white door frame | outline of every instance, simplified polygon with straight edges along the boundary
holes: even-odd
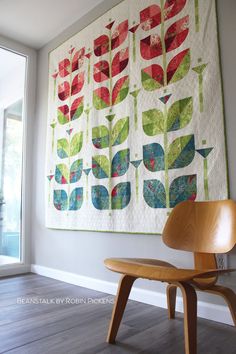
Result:
[[[25,88],[23,104],[23,119],[24,123],[23,142],[23,152],[22,175],[22,228],[21,243],[22,241],[21,250],[21,263],[4,265],[0,266],[0,276],[6,276],[29,272],[30,271],[31,257],[31,198],[33,202],[32,194],[34,193],[32,179],[33,161],[33,138],[32,140],[34,125],[36,93],[36,62],[37,54],[35,50],[27,47],[19,43],[1,36],[0,37],[0,47],[11,51],[26,57],[26,67]]]

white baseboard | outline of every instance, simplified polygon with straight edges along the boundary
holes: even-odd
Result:
[[[117,290],[117,285],[118,284],[98,279],[97,279],[59,270],[38,265],[32,264],[31,267],[31,272],[44,276],[48,277],[71,284],[102,292],[109,294],[115,295]],[[208,303],[209,302],[198,301],[198,317],[199,317],[230,325],[233,325],[233,323],[228,307],[226,306]],[[129,299],[163,308],[167,308],[166,295],[162,293],[134,287],[132,289]],[[177,296],[176,307],[176,311],[183,312],[183,303],[181,297]]]

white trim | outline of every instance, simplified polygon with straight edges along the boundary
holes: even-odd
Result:
[[[15,257],[8,256],[2,255],[0,255],[0,266],[6,265],[13,264],[21,263],[19,259]]]
[[[30,48],[20,43],[0,35],[0,48],[2,48],[23,56],[26,58],[25,79],[23,106],[23,117],[24,127],[22,153],[23,151],[22,170],[22,216],[21,239],[21,263],[18,271],[18,265],[13,268],[10,265],[6,266],[9,270],[10,275],[13,275],[13,269],[16,269],[16,275],[24,271],[21,269],[27,269],[29,272],[31,260],[30,261],[31,256],[30,252],[31,242],[30,232],[31,228],[31,198],[34,191],[32,187],[32,157],[33,143],[34,119],[35,111],[36,89],[36,75],[37,69],[36,64],[37,54],[36,50]],[[0,266],[0,275],[3,276],[8,272],[5,266]]]
[[[117,284],[110,282],[80,275],[34,264],[31,264],[31,272],[44,276],[75,285],[99,291],[110,294],[115,295],[117,290]],[[198,317],[219,322],[226,324],[233,325],[233,323],[228,307],[221,305],[213,304],[201,301],[198,301]],[[166,295],[162,293],[152,291],[139,288],[133,287],[129,298],[133,300],[163,308],[167,308]],[[181,297],[177,296],[176,306],[176,310],[183,313],[183,303]]]

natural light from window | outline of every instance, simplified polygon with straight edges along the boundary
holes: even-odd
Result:
[[[22,183],[23,132],[23,107],[25,79],[26,61],[25,57],[2,48],[0,48],[0,152],[1,150],[0,159],[0,266],[20,262],[22,254],[22,225],[21,221],[22,207],[21,189]]]

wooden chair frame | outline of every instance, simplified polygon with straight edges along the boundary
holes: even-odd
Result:
[[[169,319],[175,319],[175,313],[177,287],[180,288],[183,297],[184,315],[185,354],[197,354],[197,299],[196,290],[219,295],[224,298],[230,310],[235,327],[236,325],[236,295],[233,290],[216,284],[219,275],[223,273],[234,271],[234,269],[221,270],[217,268],[215,253],[220,253],[227,252],[232,249],[236,242],[236,204],[230,200],[225,201],[211,202],[183,202],[174,208],[167,222],[163,232],[163,241],[170,247],[177,249],[193,252],[194,256],[194,269],[180,269],[167,262],[154,259],[150,259],[134,258],[136,259],[123,258],[119,259],[115,258],[106,259],[105,264],[108,269],[122,274],[119,284],[107,338],[107,343],[115,343],[116,336],[119,328],[132,286],[134,282],[137,278],[141,278],[167,282],[168,284],[166,291],[167,295],[168,315]],[[185,224],[182,220],[186,220]]]

